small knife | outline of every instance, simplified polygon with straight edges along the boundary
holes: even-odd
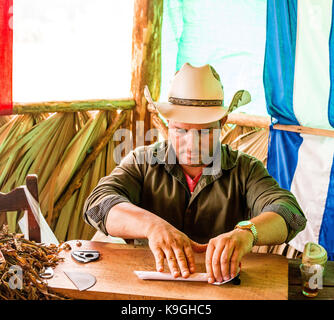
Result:
[[[96,277],[88,273],[78,272],[68,271],[64,271],[65,274],[72,282],[77,288],[79,291],[83,291],[88,289],[95,285],[96,281]]]

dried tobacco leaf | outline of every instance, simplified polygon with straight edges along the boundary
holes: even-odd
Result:
[[[46,280],[38,276],[45,271],[45,268],[50,267],[54,268],[63,259],[58,256],[59,252],[63,249],[59,246],[36,243],[23,238],[22,234],[9,233],[7,224],[0,231],[0,299],[9,300],[63,300],[67,298],[51,291],[48,287]]]

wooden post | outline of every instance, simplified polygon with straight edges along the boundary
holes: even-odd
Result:
[[[152,125],[150,113],[147,109],[147,103],[143,93],[145,84],[149,87],[153,100],[158,100],[160,95],[161,71],[161,36],[163,8],[163,0],[135,0],[134,9],[134,14],[132,40],[132,70],[131,89],[136,105],[132,113],[132,123],[133,145],[134,148],[140,145],[152,143],[149,141],[145,141],[144,138],[147,131],[152,128]],[[140,123],[143,124],[143,130],[137,131],[136,126],[139,130]]]

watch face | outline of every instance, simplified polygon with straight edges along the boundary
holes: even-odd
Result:
[[[247,221],[242,221],[237,224],[242,227],[243,227],[251,225],[251,222]]]

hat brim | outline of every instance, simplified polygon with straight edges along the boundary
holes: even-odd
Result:
[[[167,102],[163,103],[154,102],[154,104],[162,116],[166,119],[184,123],[200,124],[213,122],[221,119],[227,115],[228,108],[223,106],[211,107],[213,106],[207,107],[203,106],[199,107],[179,105],[173,104]]]

